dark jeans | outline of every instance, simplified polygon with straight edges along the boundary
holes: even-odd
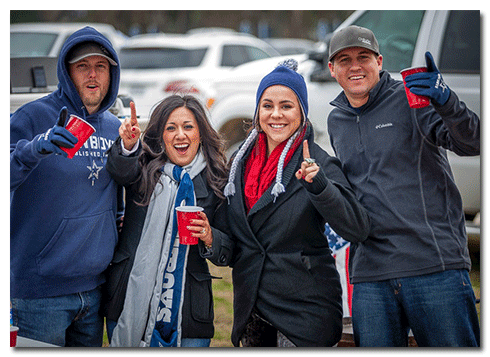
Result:
[[[402,278],[376,282],[360,283],[354,283],[352,303],[352,316],[355,344],[361,347],[385,347],[408,346],[408,332],[410,328],[419,347],[480,346],[480,328],[475,303],[475,297],[467,270],[449,270],[444,272],[413,277]]]
[[[101,347],[103,335],[103,319],[99,314],[101,294],[100,287],[90,291],[56,297],[33,299],[11,299],[13,324],[19,327],[18,335],[24,337],[60,346],[73,347]]]

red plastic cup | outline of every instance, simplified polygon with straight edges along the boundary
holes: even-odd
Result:
[[[405,80],[406,76],[416,73],[427,72],[427,67],[411,67],[413,68],[408,68],[401,71],[400,74],[402,75],[406,94],[409,104],[410,108],[422,108],[428,106],[430,103],[430,99],[427,97],[414,94],[407,88]]]
[[[17,339],[17,335],[19,328],[15,326],[10,326],[10,347],[15,347],[16,345]]]
[[[70,149],[61,147],[62,150],[68,154],[68,158],[72,159],[76,153],[87,140],[95,131],[95,128],[83,119],[75,115],[71,115],[65,128],[69,131],[76,137],[78,138],[78,142],[74,147]]]
[[[191,235],[193,231],[188,230],[187,227],[191,225],[190,221],[194,219],[201,219],[198,214],[198,212],[203,211],[203,208],[198,206],[181,206],[176,208],[177,214],[177,218],[179,238],[180,243],[186,245],[194,245],[198,244],[198,238]]]

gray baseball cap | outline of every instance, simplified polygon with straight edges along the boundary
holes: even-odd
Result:
[[[101,56],[107,59],[112,66],[117,66],[117,63],[111,58],[108,50],[103,46],[94,42],[85,42],[74,48],[71,52],[68,57],[68,63],[72,64],[77,62],[87,57],[94,56]]]
[[[373,32],[369,29],[354,25],[351,25],[336,32],[330,40],[329,51],[329,62],[336,54],[345,49],[353,47],[360,47],[368,49],[379,55],[379,47],[378,42]]]

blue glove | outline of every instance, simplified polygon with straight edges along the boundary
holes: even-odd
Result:
[[[38,140],[36,144],[36,148],[39,153],[47,155],[53,153],[62,155],[67,157],[67,153],[59,147],[69,148],[73,148],[78,141],[76,137],[66,129],[64,127],[66,123],[67,112],[67,108],[63,107],[60,112],[58,120],[56,125],[45,133],[39,136]]]
[[[433,58],[430,52],[426,52],[425,56],[428,72],[417,73],[410,75],[405,78],[406,85],[410,90],[413,93],[417,95],[428,96],[436,104],[440,106],[444,105],[447,101],[450,95],[450,89],[444,82],[441,74],[437,68]]]

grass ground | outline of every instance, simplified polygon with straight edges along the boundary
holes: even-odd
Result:
[[[233,295],[231,273],[231,268],[225,267],[218,267],[209,262],[209,264],[211,275],[221,277],[223,279],[213,279],[213,289],[214,309],[215,317],[214,321],[215,327],[215,335],[211,342],[211,347],[233,347],[231,340],[231,331],[233,320]]]

